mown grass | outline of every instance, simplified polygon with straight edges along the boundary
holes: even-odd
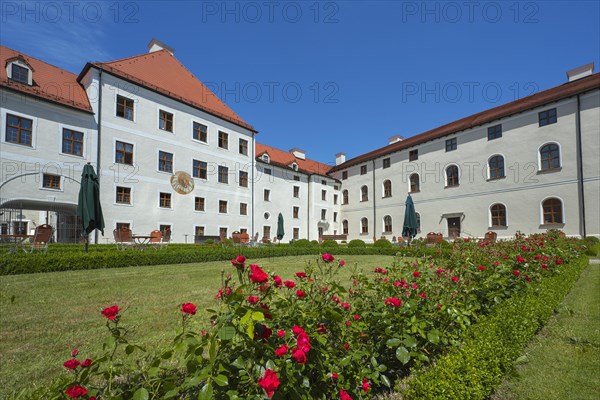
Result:
[[[0,277],[0,398],[5,398],[14,390],[46,384],[64,371],[62,364],[69,356],[72,349],[79,348],[82,357],[93,357],[101,352],[102,343],[107,335],[104,318],[100,315],[101,308],[117,304],[124,309],[123,318],[125,325],[132,326],[131,341],[151,349],[166,343],[174,337],[181,321],[180,304],[191,301],[197,305],[199,313],[193,320],[194,329],[202,329],[207,323],[207,313],[203,310],[218,305],[214,297],[221,284],[221,270],[236,274],[228,261],[204,263],[45,273]],[[292,279],[295,272],[303,269],[308,261],[315,260],[315,255],[249,260],[262,266],[265,270],[275,272],[285,279]],[[364,256],[350,255],[344,257],[347,266],[341,271],[340,278],[350,277],[353,267],[368,270],[392,264],[393,257],[372,255]]]
[[[527,347],[512,376],[505,381],[494,396],[493,400],[538,400],[560,399],[597,400],[600,396],[600,264],[591,264],[584,271],[573,289],[565,299],[557,313]]]

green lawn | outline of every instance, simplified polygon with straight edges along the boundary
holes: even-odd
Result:
[[[532,341],[525,350],[524,357],[521,358],[522,364],[517,367],[514,376],[506,380],[492,399],[497,400],[546,400],[559,399],[596,400],[600,398],[600,264],[591,264],[583,273],[573,289],[566,297],[558,312]]]
[[[198,330],[206,323],[206,314],[199,310],[216,305],[214,297],[221,284],[221,270],[235,273],[229,262],[208,262],[208,263],[46,273],[0,277],[0,398],[4,398],[14,389],[43,385],[63,371],[62,363],[69,357],[72,348],[78,348],[82,357],[93,357],[100,353],[102,342],[106,336],[105,320],[100,314],[101,308],[117,304],[124,309],[123,323],[134,327],[131,341],[149,347],[159,345],[173,338],[180,323],[179,304],[191,301],[198,306],[199,314],[194,320]],[[262,266],[265,270],[275,272],[288,279],[293,278],[296,271],[302,270],[308,260],[314,260],[316,256],[299,256],[249,260]],[[356,265],[363,270],[371,270],[378,266],[389,266],[394,258],[390,256],[349,256],[342,257],[347,261],[341,276],[350,276],[350,270]]]

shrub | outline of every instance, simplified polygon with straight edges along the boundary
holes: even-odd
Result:
[[[310,241],[311,245],[315,246],[319,246],[319,242],[316,240],[312,240]]]
[[[296,240],[291,244],[295,247],[309,247],[311,246],[311,242],[309,240],[305,239],[298,239],[300,240]]]
[[[203,244],[206,245],[211,245],[215,244],[215,241],[212,239],[209,239],[205,240]]]
[[[375,240],[374,247],[381,248],[388,248],[392,247],[392,243],[388,240],[384,238],[383,238],[376,241]]]
[[[227,238],[223,240],[221,244],[226,247],[230,247],[234,245],[233,239]]]
[[[353,239],[348,243],[348,247],[351,248],[362,248],[366,247],[366,246],[365,242],[359,239]]]
[[[324,240],[321,244],[322,247],[332,248],[336,248],[339,246],[337,242],[338,241],[332,240]]]

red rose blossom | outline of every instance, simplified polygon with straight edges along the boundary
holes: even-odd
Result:
[[[71,398],[78,398],[86,395],[87,393],[87,389],[78,385],[69,388],[65,390],[65,393]]]
[[[277,332],[278,337],[284,337],[286,334],[285,330],[281,329]]]
[[[513,270],[513,274],[516,276],[519,276],[521,272],[518,270]]]
[[[280,357],[282,357],[286,355],[288,351],[288,346],[286,345],[282,345],[275,350],[275,354]]]
[[[340,260],[339,263],[340,266],[344,266],[345,265],[345,261],[344,260]]]
[[[338,379],[338,374],[336,373],[331,373],[331,378],[334,379]]]
[[[232,265],[237,268],[240,269],[244,269],[246,259],[244,256],[240,255],[238,255],[235,259],[231,260]]]
[[[74,348],[71,354],[72,357],[76,357],[78,353],[78,349],[75,348],[75,350]]]
[[[299,299],[303,299],[306,295],[306,292],[303,291],[299,289],[296,291],[296,295]]]
[[[367,393],[369,390],[371,385],[370,384],[368,380],[368,379],[364,378],[362,382],[362,388],[365,393]]]
[[[334,261],[334,257],[330,254],[329,253],[326,253],[322,254],[322,260],[328,263]]]
[[[280,276],[275,276],[274,279],[274,284],[276,288],[278,288],[282,286],[282,280]]]
[[[305,353],[308,353],[311,349],[310,338],[304,331],[297,336],[297,347]]]
[[[452,276],[451,280],[456,283],[460,281],[460,278],[456,276]]]
[[[290,280],[286,280],[285,282],[284,280],[284,284],[287,288],[291,289],[295,287],[296,286],[295,282]]]
[[[69,359],[63,363],[64,367],[65,367],[68,369],[74,370],[75,369],[80,365],[80,362],[78,360],[74,359]]]
[[[299,278],[306,278],[307,276],[305,272],[296,272],[295,276],[296,275]]]
[[[259,266],[255,264],[251,264],[250,267],[251,271],[249,275],[249,279],[254,282],[257,283],[266,283],[268,280],[268,275]]]
[[[345,350],[349,350],[350,346],[348,343],[345,343],[343,346]]]
[[[480,271],[484,271],[485,269],[485,267],[484,267],[480,265],[479,267],[478,265],[478,270]]]
[[[111,321],[115,320],[115,319],[118,314],[122,309],[123,308],[120,308],[116,305],[109,307],[103,309],[101,313],[104,316]]]
[[[256,304],[259,300],[260,299],[256,296],[250,295],[252,296],[248,296],[247,301],[251,304]]]
[[[340,390],[340,400],[353,400],[348,394],[347,392],[341,389]]]
[[[185,314],[194,315],[196,314],[197,310],[196,306],[192,303],[184,303],[181,308],[181,312]]]
[[[416,271],[413,272],[413,277],[418,278],[420,277],[420,272]]]
[[[304,329],[297,325],[296,325],[292,328],[292,332],[296,335],[300,335],[301,333],[305,333]]]
[[[86,368],[90,366],[92,364],[92,360],[88,358],[87,358],[80,364],[82,368]]]
[[[401,306],[402,304],[401,300],[397,299],[399,298],[392,297],[390,297],[386,299],[384,303],[387,305],[391,306],[396,308]]]
[[[293,357],[296,361],[297,362],[301,364],[305,364],[307,360],[305,352],[297,348],[296,348],[292,350],[292,359]]]
[[[267,394],[270,399],[280,384],[278,377],[276,372],[270,369],[266,369],[264,375],[259,380],[258,378],[257,384],[263,388]]]
[[[351,306],[350,304],[346,302],[342,302],[341,304],[340,302],[340,305],[343,309],[348,310],[350,310]]]

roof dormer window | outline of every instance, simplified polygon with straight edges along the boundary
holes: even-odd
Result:
[[[28,85],[32,85],[32,76],[33,68],[27,63],[23,57],[18,56],[14,58],[7,61],[6,68],[7,75],[10,80]]]
[[[298,171],[298,164],[294,162],[291,164],[291,168],[295,171]]]
[[[266,163],[270,163],[270,159],[269,155],[265,153],[261,157],[262,161]]]

